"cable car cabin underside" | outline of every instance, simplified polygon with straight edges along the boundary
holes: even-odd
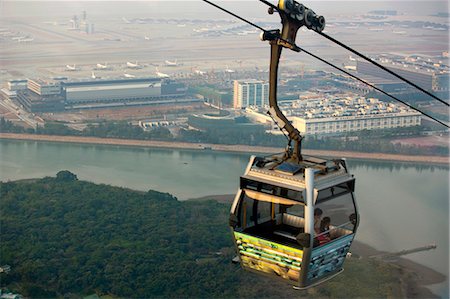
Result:
[[[347,171],[344,160],[326,160],[304,156],[302,161],[296,163],[288,162],[278,159],[267,160],[252,156],[244,174],[240,179],[240,188],[231,207],[230,221],[239,260],[244,269],[283,279],[298,288],[307,288],[330,278],[343,270],[342,266],[354,237],[359,220],[353,194],[355,179]]]

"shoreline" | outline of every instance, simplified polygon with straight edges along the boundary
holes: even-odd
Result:
[[[218,151],[225,152],[268,154],[272,154],[282,152],[282,148],[258,146],[238,145],[230,145],[180,142],[128,139],[106,138],[95,137],[73,136],[49,135],[24,134],[14,133],[0,133],[0,139],[22,140],[33,141],[68,143],[109,145],[139,147],[160,148],[177,149]],[[404,155],[380,153],[366,153],[362,152],[317,150],[304,149],[302,153],[309,155],[338,158],[346,157],[352,159],[360,159],[386,161],[408,162],[432,164],[442,164],[449,165],[449,157],[440,156]]]
[[[447,279],[445,275],[429,267],[403,257],[398,257],[398,259],[392,262],[389,262],[382,259],[376,259],[376,260],[402,269],[402,276],[399,278],[405,298],[442,298],[438,295],[433,293],[427,286],[442,283]],[[385,251],[381,251],[365,243],[355,240],[351,246],[351,251],[355,259],[371,259],[375,256],[383,255],[390,253]],[[204,196],[197,198],[187,199],[192,201],[213,200],[222,203],[231,205],[235,195],[233,194],[223,194],[221,195],[216,195]]]

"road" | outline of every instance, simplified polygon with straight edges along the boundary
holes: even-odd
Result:
[[[37,125],[41,125],[45,124],[41,121],[36,120],[34,116],[31,114],[27,112],[8,99],[1,99],[0,101],[0,105],[15,115],[22,121],[26,124],[32,128],[36,128]]]

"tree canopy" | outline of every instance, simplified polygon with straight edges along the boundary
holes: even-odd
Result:
[[[12,265],[9,274],[0,273],[0,287],[12,289],[25,296],[37,298],[82,296],[87,294],[108,295],[115,297],[154,298],[211,298],[332,297],[337,294],[341,297],[385,297],[399,293],[398,270],[376,262],[350,261],[346,263],[347,270],[340,277],[313,291],[294,291],[289,285],[249,273],[230,262],[234,255],[234,248],[227,222],[229,206],[212,200],[185,201],[181,202],[169,194],[155,191],[143,192],[80,181],[70,171],[60,171],[56,178],[48,177],[34,180],[0,183],[1,208],[0,213],[0,263]],[[365,274],[364,279],[359,279],[361,269]]]

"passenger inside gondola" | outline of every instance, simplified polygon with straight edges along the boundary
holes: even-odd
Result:
[[[331,221],[330,217],[324,217],[321,221],[319,231],[319,233],[316,238],[317,238],[319,245],[319,246],[327,243],[331,241],[330,232],[330,227]]]
[[[321,219],[323,212],[320,208],[315,208],[314,211],[314,229],[317,235],[318,233],[319,235],[320,231]]]

